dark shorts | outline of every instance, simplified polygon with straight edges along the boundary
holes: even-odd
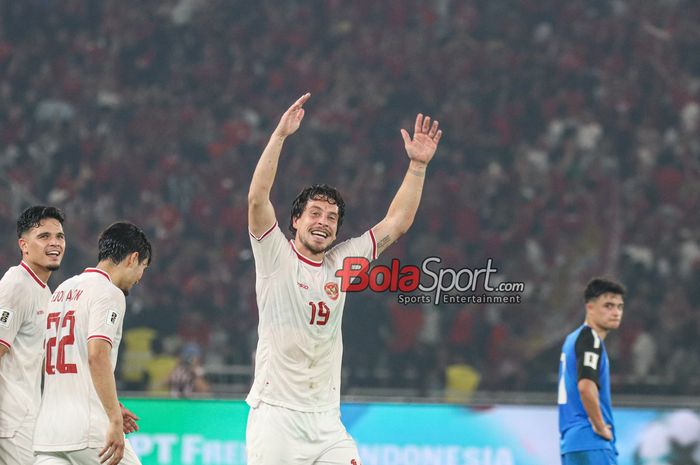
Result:
[[[617,456],[611,449],[597,449],[595,450],[582,451],[566,453],[562,455],[562,465],[617,465]]]

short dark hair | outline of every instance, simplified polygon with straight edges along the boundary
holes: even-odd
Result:
[[[624,296],[626,292],[626,288],[619,282],[607,278],[597,277],[591,280],[587,285],[584,292],[584,299],[586,303],[599,297],[604,294],[609,293],[616,294],[622,296]]]
[[[116,264],[120,263],[129,255],[135,252],[139,252],[139,262],[142,263],[145,259],[152,263],[152,248],[150,243],[143,230],[131,223],[127,222],[115,222],[103,231],[100,235],[98,242],[98,261],[109,260]]]
[[[35,227],[38,227],[43,220],[48,218],[55,219],[60,223],[63,224],[65,217],[62,211],[56,207],[44,206],[33,206],[26,209],[19,215],[17,222],[17,235],[20,239],[24,233]]]
[[[293,221],[301,216],[309,200],[323,200],[338,206],[339,213],[338,220],[338,231],[342,225],[345,211],[345,203],[339,191],[332,187],[325,184],[315,184],[306,188],[297,196],[292,205],[291,215],[289,229],[294,234],[296,234],[296,229],[293,225]]]

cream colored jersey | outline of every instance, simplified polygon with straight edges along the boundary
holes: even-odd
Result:
[[[376,259],[376,243],[371,230],[359,237],[340,243],[327,252],[322,262],[315,262],[300,254],[276,224],[259,238],[251,237],[256,270],[256,289],[259,318],[258,332],[259,338],[256,355],[254,383],[246,400],[251,407],[257,407],[260,402],[306,412],[319,412],[339,407],[342,353],[343,349],[341,327],[346,293],[341,290],[341,280],[334,274],[342,268],[345,257],[363,257],[370,260]]]
[[[0,343],[10,350],[0,360],[0,438],[12,437],[23,423],[32,425],[38,413],[41,395],[42,344],[46,317],[45,312],[51,293],[46,283],[42,282],[26,263],[22,262],[17,266],[9,268],[0,282]]]
[[[112,345],[111,356],[113,370],[116,365],[125,309],[125,297],[122,291],[113,284],[108,274],[96,268],[88,268],[82,274],[72,277],[60,285],[52,295],[47,311],[47,329],[45,335],[45,376],[44,389],[34,437],[34,450],[45,452],[67,451],[103,447],[109,424],[108,419],[93,384],[88,362],[88,341],[92,339],[103,339]]]

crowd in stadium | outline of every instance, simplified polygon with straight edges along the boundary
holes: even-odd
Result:
[[[471,366],[485,390],[553,390],[562,337],[583,321],[583,287],[590,276],[613,274],[629,287],[622,329],[607,340],[618,388],[633,392],[696,392],[700,381],[700,289],[696,284],[700,278],[700,117],[700,3],[687,0],[634,3],[621,0],[517,0],[265,1],[258,3],[239,0],[0,1],[0,209],[0,264],[6,269],[19,259],[12,232],[18,211],[36,201],[61,207],[66,213],[67,253],[51,285],[96,263],[96,233],[116,219],[128,219],[143,227],[154,239],[153,267],[129,300],[125,331],[150,328],[146,353],[161,347],[168,353],[207,366],[251,364],[256,338],[255,276],[247,228],[247,190],[255,163],[281,113],[303,92],[312,92],[303,126],[285,145],[273,198],[278,220],[286,231],[292,198],[305,186],[322,181],[340,188],[349,207],[338,239],[359,235],[382,218],[408,164],[398,129],[410,127],[417,111],[435,115],[446,133],[428,174],[422,205],[411,231],[380,260],[419,265],[428,256],[441,256],[443,266],[479,268],[492,258],[499,280],[526,283],[521,305],[400,305],[395,294],[362,293],[348,297],[344,325],[346,387],[418,387],[422,394],[444,386],[448,367]]]

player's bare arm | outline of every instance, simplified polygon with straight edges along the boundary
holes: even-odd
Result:
[[[109,428],[105,440],[105,446],[99,453],[101,463],[108,465],[117,465],[123,457],[125,443],[122,410],[117,397],[116,384],[110,358],[112,347],[109,342],[98,339],[88,340],[88,357],[91,376],[93,384],[109,420]]]
[[[427,167],[434,155],[442,135],[438,121],[431,122],[431,117],[418,114],[415,121],[414,132],[412,139],[406,129],[401,129],[406,151],[410,161],[407,172],[402,183],[389,208],[385,218],[372,229],[377,241],[377,256],[409,230],[414,220],[421,198]]]
[[[599,391],[597,385],[591,380],[584,378],[578,381],[578,387],[582,403],[592,425],[594,432],[599,435],[608,440],[612,440],[612,433],[610,428],[604,421],[599,402]]]
[[[275,223],[275,216],[273,206],[270,200],[270,194],[277,170],[280,155],[285,139],[297,131],[304,117],[304,104],[310,97],[310,92],[299,98],[282,116],[260,158],[253,175],[248,196],[248,217],[250,233],[258,237],[265,233]]]
[[[5,346],[1,344],[0,345],[0,359],[2,359],[2,358],[5,354],[9,352],[9,349]]]

